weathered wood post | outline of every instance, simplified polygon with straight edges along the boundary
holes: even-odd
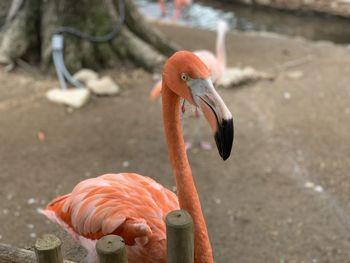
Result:
[[[183,210],[176,210],[169,213],[166,218],[167,245],[167,263],[194,263],[194,228],[193,221],[191,215],[187,211]]]
[[[107,235],[98,240],[96,244],[96,250],[99,257],[100,263],[126,263],[128,262],[127,257],[124,241],[122,238],[116,235]]]
[[[35,252],[37,260],[38,263],[63,263],[63,259],[61,249],[61,243],[60,239],[56,237],[57,236],[50,234],[46,234],[48,235],[43,235],[43,237],[38,239],[35,244]]]

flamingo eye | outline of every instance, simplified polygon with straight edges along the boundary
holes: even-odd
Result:
[[[189,80],[189,76],[185,73],[181,73],[181,79],[184,81],[188,81]]]

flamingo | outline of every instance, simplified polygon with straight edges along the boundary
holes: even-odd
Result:
[[[194,52],[204,63],[209,69],[211,73],[211,79],[214,84],[223,76],[226,70],[227,66],[226,54],[225,41],[225,37],[227,32],[229,28],[227,23],[223,20],[219,20],[217,27],[216,50],[216,56],[211,52],[207,50],[198,50]],[[159,97],[161,93],[162,85],[162,80],[159,80],[152,89],[150,93],[150,98],[152,101]]]
[[[227,66],[226,54],[225,41],[225,37],[227,32],[229,28],[227,23],[223,20],[219,20],[217,27],[216,50],[216,56],[211,52],[207,50],[198,50],[194,52],[205,64],[209,69],[211,73],[211,79],[214,84],[218,82],[218,81],[225,73]],[[162,85],[162,80],[160,79],[153,87],[150,93],[150,100],[153,101],[161,95]],[[200,145],[201,149],[211,149],[210,143],[201,140]],[[190,149],[192,146],[191,142],[186,142],[186,149]],[[195,117],[199,119],[199,115],[196,108]],[[185,112],[185,101],[182,107],[182,111]]]
[[[177,187],[177,196],[150,178],[133,173],[107,174],[80,182],[70,193],[57,198],[50,203],[42,213],[65,229],[88,250],[88,262],[96,262],[95,248],[96,240],[107,234],[115,234],[120,236],[124,239],[127,249],[129,263],[166,263],[166,237],[164,220],[167,213],[179,207],[188,211],[194,220],[195,236],[195,263],[213,263],[212,250],[199,199],[188,160],[183,139],[180,118],[181,113],[180,104],[180,98],[184,98],[192,104],[201,108],[212,129],[220,156],[225,160],[230,156],[233,140],[233,124],[232,115],[214,88],[207,68],[199,58],[190,51],[179,51],[170,57],[165,64],[163,70],[163,121],[169,157]]]
[[[192,0],[175,0],[175,8],[172,20],[177,20],[180,18],[181,14],[183,8],[192,4]],[[158,0],[162,16],[165,16],[166,10],[165,0]]]

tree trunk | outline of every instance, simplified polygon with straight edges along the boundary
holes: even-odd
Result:
[[[10,63],[22,58],[31,61],[38,60],[45,69],[51,62],[51,38],[56,29],[64,25],[95,36],[105,35],[112,31],[119,17],[118,0],[48,0],[12,0],[11,7],[4,5],[8,10],[4,18],[4,12],[0,13],[0,21],[5,22],[0,33],[0,63]],[[95,68],[116,66],[122,63],[131,62],[148,70],[153,70],[161,66],[167,56],[175,51],[177,47],[166,39],[155,29],[150,26],[139,13],[132,0],[123,0],[125,4],[125,20],[121,30],[113,40],[102,43],[93,43],[65,33],[64,50],[65,63],[70,70],[74,71],[84,67]]]

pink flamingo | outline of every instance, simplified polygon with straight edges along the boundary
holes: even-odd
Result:
[[[173,20],[177,20],[180,18],[182,10],[187,6],[191,5],[192,4],[192,0],[175,0],[175,8],[173,16]],[[165,16],[166,12],[166,9],[165,0],[158,0],[162,16]]]
[[[193,217],[195,229],[195,263],[213,263],[212,251],[203,214],[187,157],[182,133],[180,117],[181,113],[180,104],[180,96],[192,104],[201,108],[214,133],[219,153],[225,161],[230,155],[233,139],[233,126],[232,115],[215,89],[210,79],[210,72],[200,59],[192,53],[187,51],[179,51],[169,58],[163,68],[163,119],[169,157],[176,182],[178,198],[171,192],[150,178],[132,173],[108,174],[82,181],[73,189],[72,193],[59,197],[52,201],[42,213],[65,229],[89,251],[88,258],[89,262],[95,262],[94,248],[97,239],[108,234],[116,234],[122,236],[127,246],[128,259],[130,263],[166,263],[166,236],[164,219],[167,213],[180,207],[188,211]]]
[[[211,52],[207,50],[198,50],[194,52],[204,63],[209,69],[211,74],[211,79],[214,84],[223,76],[226,70],[227,66],[226,56],[225,39],[226,34],[228,30],[228,26],[226,22],[221,19],[218,23],[217,27],[216,50],[216,56]],[[159,80],[152,89],[150,93],[150,99],[153,100],[160,96],[162,87],[162,80]]]
[[[226,70],[227,66],[226,58],[225,37],[227,32],[229,28],[227,23],[223,20],[219,20],[217,27],[216,50],[216,56],[211,52],[207,50],[198,50],[194,52],[205,64],[209,69],[211,73],[211,79],[214,84],[223,76]],[[161,95],[162,85],[162,80],[159,80],[152,89],[150,93],[150,100],[153,101]],[[210,149],[211,147],[210,142],[201,141],[199,146],[203,149]],[[189,142],[186,142],[186,149],[190,149],[193,145]],[[196,112],[195,117],[199,119],[199,115],[196,108],[195,114]],[[183,113],[185,110],[185,106],[184,102],[182,107]]]

